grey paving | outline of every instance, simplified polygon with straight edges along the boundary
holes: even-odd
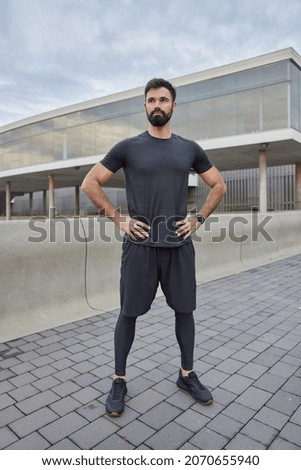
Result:
[[[176,382],[179,365],[179,353],[174,332],[174,314],[166,305],[164,298],[157,298],[149,313],[138,319],[136,337],[128,364],[128,392],[125,412],[119,419],[106,416],[104,404],[111,385],[111,375],[113,371],[113,333],[118,311],[100,313],[87,319],[37,333],[0,344],[0,449],[166,449],[212,449],[301,449],[301,254],[241,273],[202,284],[198,288],[198,308],[195,313],[196,329],[195,369],[203,382],[212,390],[215,400],[212,406],[204,407],[194,401],[192,397],[177,388]]]

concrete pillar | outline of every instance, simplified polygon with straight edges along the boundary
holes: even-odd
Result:
[[[49,217],[50,219],[55,218],[55,203],[54,186],[54,177],[53,175],[49,175]]]
[[[301,210],[301,163],[296,163],[295,168],[295,201],[294,208],[297,210]]]
[[[46,217],[47,213],[47,191],[45,190],[43,190],[43,215],[45,215]]]
[[[264,213],[267,212],[267,151],[264,149],[260,148],[259,151],[259,211]]]
[[[33,212],[33,192],[30,192],[29,195],[29,215],[32,216]]]
[[[6,182],[6,220],[11,220],[11,184],[10,182]]]
[[[75,189],[75,215],[79,216],[80,214],[80,190],[79,186],[76,186]]]

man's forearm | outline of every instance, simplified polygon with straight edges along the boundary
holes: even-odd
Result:
[[[111,220],[119,227],[121,222],[125,220],[125,216],[123,216],[120,212],[112,203],[105,193],[101,186],[96,182],[94,182],[89,185],[89,188],[83,187],[84,191],[96,207],[107,217]]]
[[[217,184],[210,190],[205,202],[199,211],[199,214],[201,214],[206,218],[216,209],[219,203],[222,199],[226,191],[225,184],[221,182]]]

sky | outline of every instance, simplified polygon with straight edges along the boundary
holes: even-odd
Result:
[[[162,77],[169,79],[223,65],[292,46],[301,55],[301,0],[161,0],[156,2],[142,0],[0,0],[0,126],[51,110],[144,85],[152,77]]]

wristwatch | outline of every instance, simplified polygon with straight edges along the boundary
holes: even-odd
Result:
[[[197,220],[202,224],[205,222],[206,218],[201,214],[200,215],[196,215]]]

